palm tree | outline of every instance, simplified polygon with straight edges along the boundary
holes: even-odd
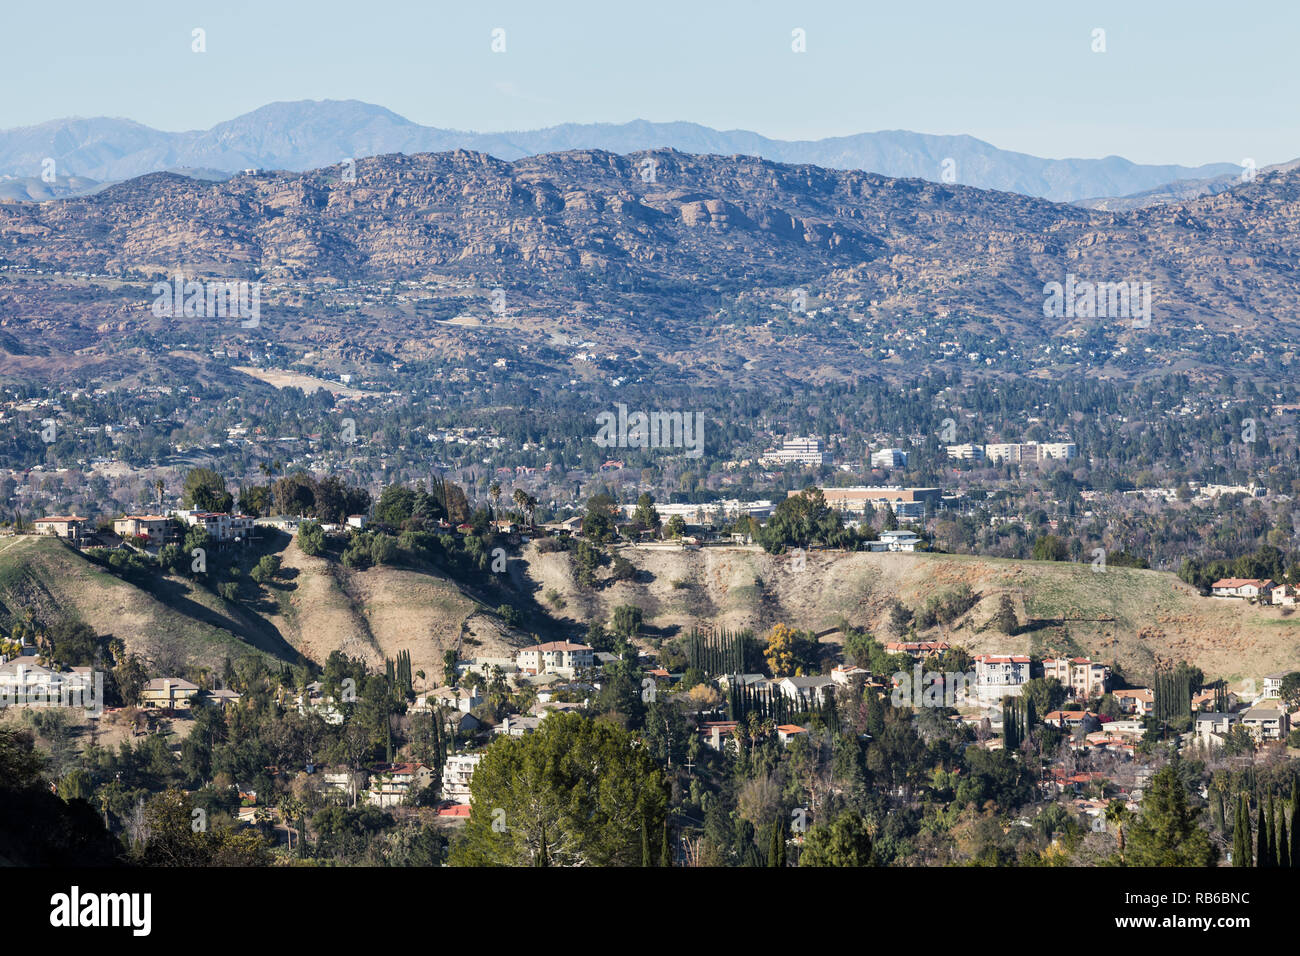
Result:
[[[525,495],[524,507],[530,529],[535,530],[533,519],[534,514],[538,503],[536,498],[530,495]]]
[[[493,481],[489,489],[489,495],[493,504],[493,521],[499,521],[499,502],[502,492],[499,482]]]
[[[519,510],[521,516],[526,510],[528,496],[526,492],[520,488],[516,488],[511,498]]]
[[[1124,860],[1125,846],[1125,839],[1124,828],[1132,817],[1132,813],[1124,802],[1114,798],[1107,806],[1104,812],[1105,820],[1116,827],[1117,835],[1118,850],[1121,864]]]

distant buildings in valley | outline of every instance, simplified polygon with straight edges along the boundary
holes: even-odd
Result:
[[[870,510],[875,510],[883,504],[889,507],[899,518],[924,518],[928,508],[938,509],[942,502],[942,493],[940,488],[905,488],[893,486],[822,487],[822,493],[829,507],[847,513],[863,514]],[[789,496],[793,497],[803,492],[790,490]]]
[[[963,444],[946,446],[948,458],[955,460],[986,460],[993,464],[1006,462],[1015,463],[1042,462],[1052,460],[1070,460],[1077,457],[1077,445],[1072,442],[1032,443]]]
[[[767,449],[759,459],[761,466],[778,467],[791,464],[810,466],[828,465],[832,463],[832,456],[824,450],[820,438],[810,437],[798,437],[785,440],[779,449]]]

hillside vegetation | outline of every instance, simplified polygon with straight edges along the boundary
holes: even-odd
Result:
[[[1170,573],[1112,567],[1098,574],[1089,564],[1003,560],[960,555],[810,552],[803,572],[794,571],[791,555],[769,555],[757,548],[727,547],[688,551],[625,547],[618,552],[638,567],[637,579],[587,591],[575,586],[565,553],[538,554],[534,546],[527,553],[528,576],[539,595],[554,589],[564,600],[564,612],[575,621],[609,617],[620,603],[643,607],[648,634],[666,634],[698,623],[765,632],[779,622],[821,633],[832,642],[841,623],[868,628],[882,640],[894,639],[887,616],[894,599],[915,610],[935,596],[966,584],[980,597],[976,606],[955,621],[923,631],[920,637],[960,643],[975,652],[1085,654],[1118,664],[1134,679],[1148,679],[1157,662],[1184,660],[1202,668],[1208,676],[1240,681],[1300,664],[1300,619],[1283,609],[1206,598]],[[1003,594],[1010,596],[1021,626],[1015,635],[1006,635],[990,623]]]

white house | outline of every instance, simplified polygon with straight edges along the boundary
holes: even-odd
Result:
[[[981,703],[995,703],[1005,696],[1020,696],[1023,686],[1030,678],[1030,657],[1023,655],[977,655],[974,660],[976,675],[976,694]]]
[[[1249,709],[1241,715],[1241,722],[1260,740],[1281,740],[1289,734],[1289,717],[1285,709],[1257,706]]]
[[[914,552],[921,539],[916,533],[904,530],[890,530],[880,532],[878,541],[870,543],[870,550],[876,550],[896,552]]]
[[[1211,586],[1212,596],[1222,598],[1252,599],[1259,600],[1270,600],[1273,583],[1268,579],[1256,579],[1226,578],[1215,581]]]
[[[521,672],[531,675],[550,674],[572,677],[577,670],[593,667],[593,650],[590,646],[564,641],[555,641],[532,646],[519,651],[516,657],[516,665]]]
[[[831,676],[799,676],[783,678],[776,683],[776,687],[784,696],[793,700],[811,703],[818,697],[825,699],[833,694],[835,683]]]
[[[468,802],[471,794],[470,787],[474,771],[483,758],[483,754],[449,754],[443,767],[441,796],[445,799],[458,803]]]

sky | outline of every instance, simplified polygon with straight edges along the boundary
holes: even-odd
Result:
[[[602,2],[331,0],[197,2],[193,0],[66,0],[55,8],[35,3],[7,4],[0,74],[0,129],[71,116],[117,116],[165,130],[202,129],[278,100],[356,99],[381,105],[424,125],[482,131],[531,129],[568,122],[691,121],[722,129],[748,129],[779,139],[809,139],[887,129],[976,136],[997,146],[1050,158],[1121,156],[1142,163],[1254,162],[1260,166],[1300,157],[1300,72],[1292,67],[1300,26],[1300,4],[1278,0],[1236,5],[1222,2],[1143,0],[1121,2],[924,0],[902,3],[759,0],[606,0]],[[195,29],[204,30],[205,52],[193,52]],[[493,52],[494,30],[504,31],[504,52]],[[795,30],[803,30],[805,52],[794,52]]]

